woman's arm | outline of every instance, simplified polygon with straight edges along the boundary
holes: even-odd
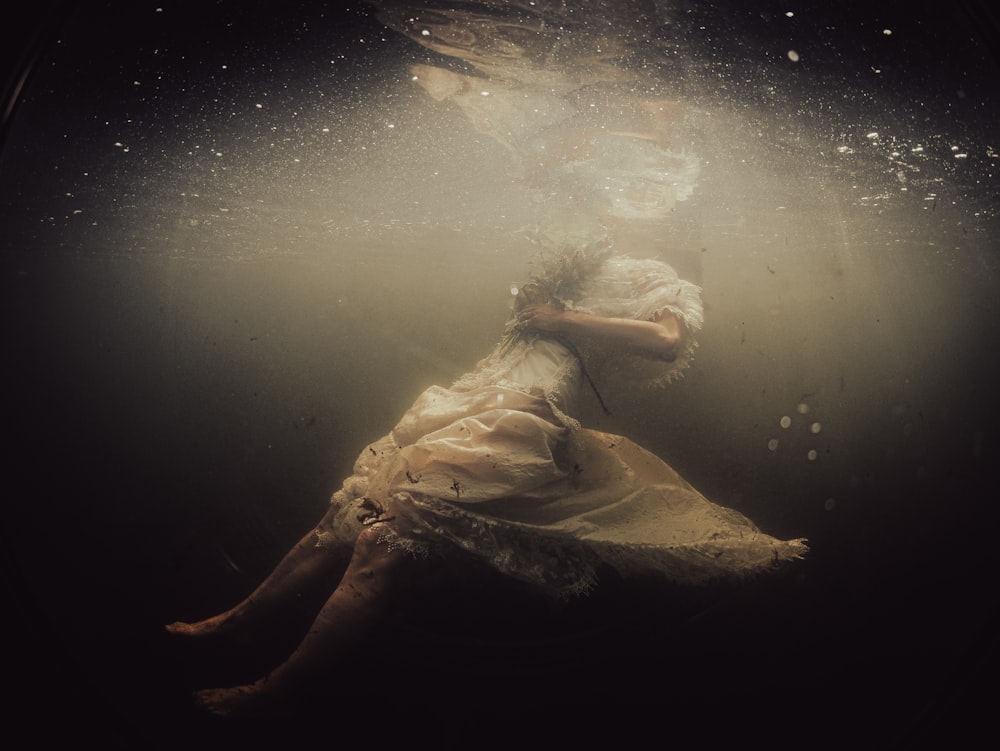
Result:
[[[605,318],[577,311],[567,311],[548,304],[529,304],[520,309],[518,318],[521,324],[527,328],[564,337],[574,342],[593,341],[628,352],[655,359],[673,361],[679,353],[681,341],[682,324],[674,314],[664,310],[655,320],[643,321],[618,318]]]

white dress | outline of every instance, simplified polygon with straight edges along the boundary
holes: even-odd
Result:
[[[560,342],[547,338],[523,339],[497,349],[449,388],[431,387],[422,394],[390,433],[362,450],[351,475],[331,499],[340,510],[334,531],[317,532],[319,546],[352,541],[360,524],[378,524],[388,544],[419,553],[458,547],[506,574],[562,596],[589,591],[601,565],[610,565],[624,575],[653,572],[678,583],[695,583],[758,571],[779,561],[801,557],[807,548],[802,540],[781,541],[762,533],[746,516],[708,501],[663,461],[627,438],[583,428],[571,417],[585,374],[608,384],[626,375],[636,385],[667,383],[688,364],[702,313],[698,288],[678,278],[672,268],[660,262],[613,258],[584,286],[578,300],[562,300],[567,307],[599,315],[646,320],[667,309],[684,321],[685,340],[679,358],[669,363],[571,350]]]

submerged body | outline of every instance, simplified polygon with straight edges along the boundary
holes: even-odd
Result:
[[[578,291],[577,300],[559,300],[559,309],[547,310],[547,303],[524,305],[529,333],[504,343],[450,388],[432,387],[423,393],[390,433],[361,452],[352,475],[332,498],[341,518],[334,531],[319,532],[319,544],[357,534],[351,523],[364,503],[392,501],[394,519],[384,534],[385,541],[417,553],[454,545],[504,573],[564,596],[590,590],[600,565],[610,565],[624,575],[653,572],[678,583],[698,583],[725,576],[740,575],[802,554],[802,541],[781,541],[764,534],[744,515],[708,501],[663,461],[624,437],[583,428],[572,416],[587,372],[607,381],[613,368],[630,389],[669,381],[687,366],[703,316],[697,288],[684,281],[665,263],[618,257],[610,259]],[[376,523],[380,514],[362,514],[367,523]]]
[[[629,389],[667,384],[688,365],[703,318],[699,290],[662,262],[577,254],[539,283],[523,287],[504,337],[487,357],[449,388],[433,387],[422,393],[389,434],[364,449],[320,524],[303,538],[253,594],[234,608],[204,621],[167,626],[173,636],[209,645],[235,640],[253,644],[246,634],[271,638],[276,630],[288,629],[291,611],[316,613],[297,649],[265,678],[253,684],[199,692],[198,701],[214,715],[246,715],[286,705],[303,687],[332,673],[361,648],[371,630],[402,590],[430,584],[464,567],[470,556],[496,571],[561,598],[589,591],[602,567],[612,567],[622,575],[651,574],[672,582],[691,584],[751,573],[805,553],[803,540],[781,541],[763,533],[746,516],[708,501],[659,458],[624,437],[583,428],[573,415],[585,384],[614,385]]]

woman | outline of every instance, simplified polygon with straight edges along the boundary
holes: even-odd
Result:
[[[198,692],[198,701],[214,714],[229,715],[278,706],[308,681],[330,671],[356,651],[403,586],[419,583],[431,568],[447,572],[450,561],[474,559],[561,599],[589,591],[600,567],[611,567],[624,575],[653,573],[675,582],[696,583],[749,573],[804,554],[803,540],[781,541],[761,533],[747,517],[707,501],[663,462],[626,438],[582,428],[572,415],[584,391],[625,379],[630,386],[667,384],[688,365],[702,318],[700,291],[663,262],[611,256],[606,250],[562,255],[543,265],[542,273],[518,291],[513,316],[494,351],[450,388],[432,387],[423,393],[389,434],[364,449],[318,528],[306,535],[250,597],[227,612],[194,624],[176,623],[166,628],[178,638],[207,642],[265,629],[302,602],[315,602],[318,612],[301,644],[266,678],[249,685]]]

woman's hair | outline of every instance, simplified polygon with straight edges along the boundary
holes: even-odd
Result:
[[[575,299],[587,281],[593,277],[612,254],[612,241],[605,235],[581,247],[569,245],[542,249],[532,264],[535,268],[529,274],[530,283],[536,285],[552,303],[561,305],[567,300]]]

